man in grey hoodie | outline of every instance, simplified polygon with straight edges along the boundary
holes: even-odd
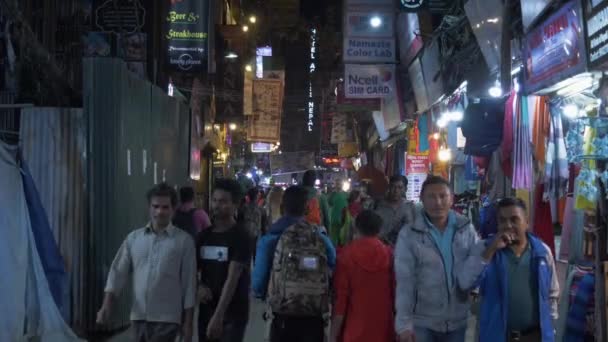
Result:
[[[455,213],[451,209],[453,198],[448,181],[436,176],[430,176],[423,184],[421,191],[423,210],[417,214],[414,223],[406,226],[400,231],[395,249],[396,303],[395,328],[401,342],[464,342],[469,308],[469,293],[487,263],[482,257],[484,247],[473,226],[468,219]]]

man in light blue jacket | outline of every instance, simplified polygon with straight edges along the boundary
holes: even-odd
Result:
[[[399,234],[395,250],[396,302],[395,328],[401,342],[464,342],[470,303],[468,294],[478,279],[486,264],[482,256],[485,247],[479,239],[473,226],[468,219],[455,213],[451,209],[453,198],[448,181],[440,177],[431,176],[422,184],[421,197],[423,208],[417,215],[413,224],[404,226]]]

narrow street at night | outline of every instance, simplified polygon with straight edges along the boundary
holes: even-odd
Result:
[[[0,273],[0,342],[608,342],[608,0],[0,0]]]

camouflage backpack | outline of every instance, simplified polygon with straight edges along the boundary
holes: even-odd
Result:
[[[254,205],[246,205],[243,210],[243,223],[247,231],[252,237],[256,237],[260,235],[262,226],[262,209]]]
[[[321,317],[329,311],[329,277],[330,273],[328,265],[326,248],[316,227],[302,221],[291,226],[284,231],[277,245],[274,257],[268,292],[268,303],[274,313],[295,316],[312,316]]]

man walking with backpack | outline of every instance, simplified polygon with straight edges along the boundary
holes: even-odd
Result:
[[[273,319],[271,327],[270,342],[286,341],[295,342],[324,342],[325,316],[329,314],[330,288],[329,278],[336,262],[336,253],[330,239],[319,231],[318,227],[307,223],[304,217],[306,210],[308,192],[306,188],[298,186],[292,186],[285,191],[282,203],[283,215],[258,242],[252,285],[255,296],[259,298],[266,298],[272,312]]]
[[[208,228],[211,224],[209,217],[203,209],[196,208],[194,201],[194,189],[188,185],[184,187],[180,188],[180,199],[181,205],[175,212],[173,219],[173,224],[177,227],[189,233],[196,242],[197,234]]]
[[[319,193],[315,187],[315,183],[317,179],[316,171],[312,170],[309,170],[304,173],[302,180],[302,186],[306,189],[308,194],[307,196],[306,203],[305,218],[308,223],[315,225],[323,226],[326,230],[330,230],[330,218],[329,205],[326,196],[321,193]]]

